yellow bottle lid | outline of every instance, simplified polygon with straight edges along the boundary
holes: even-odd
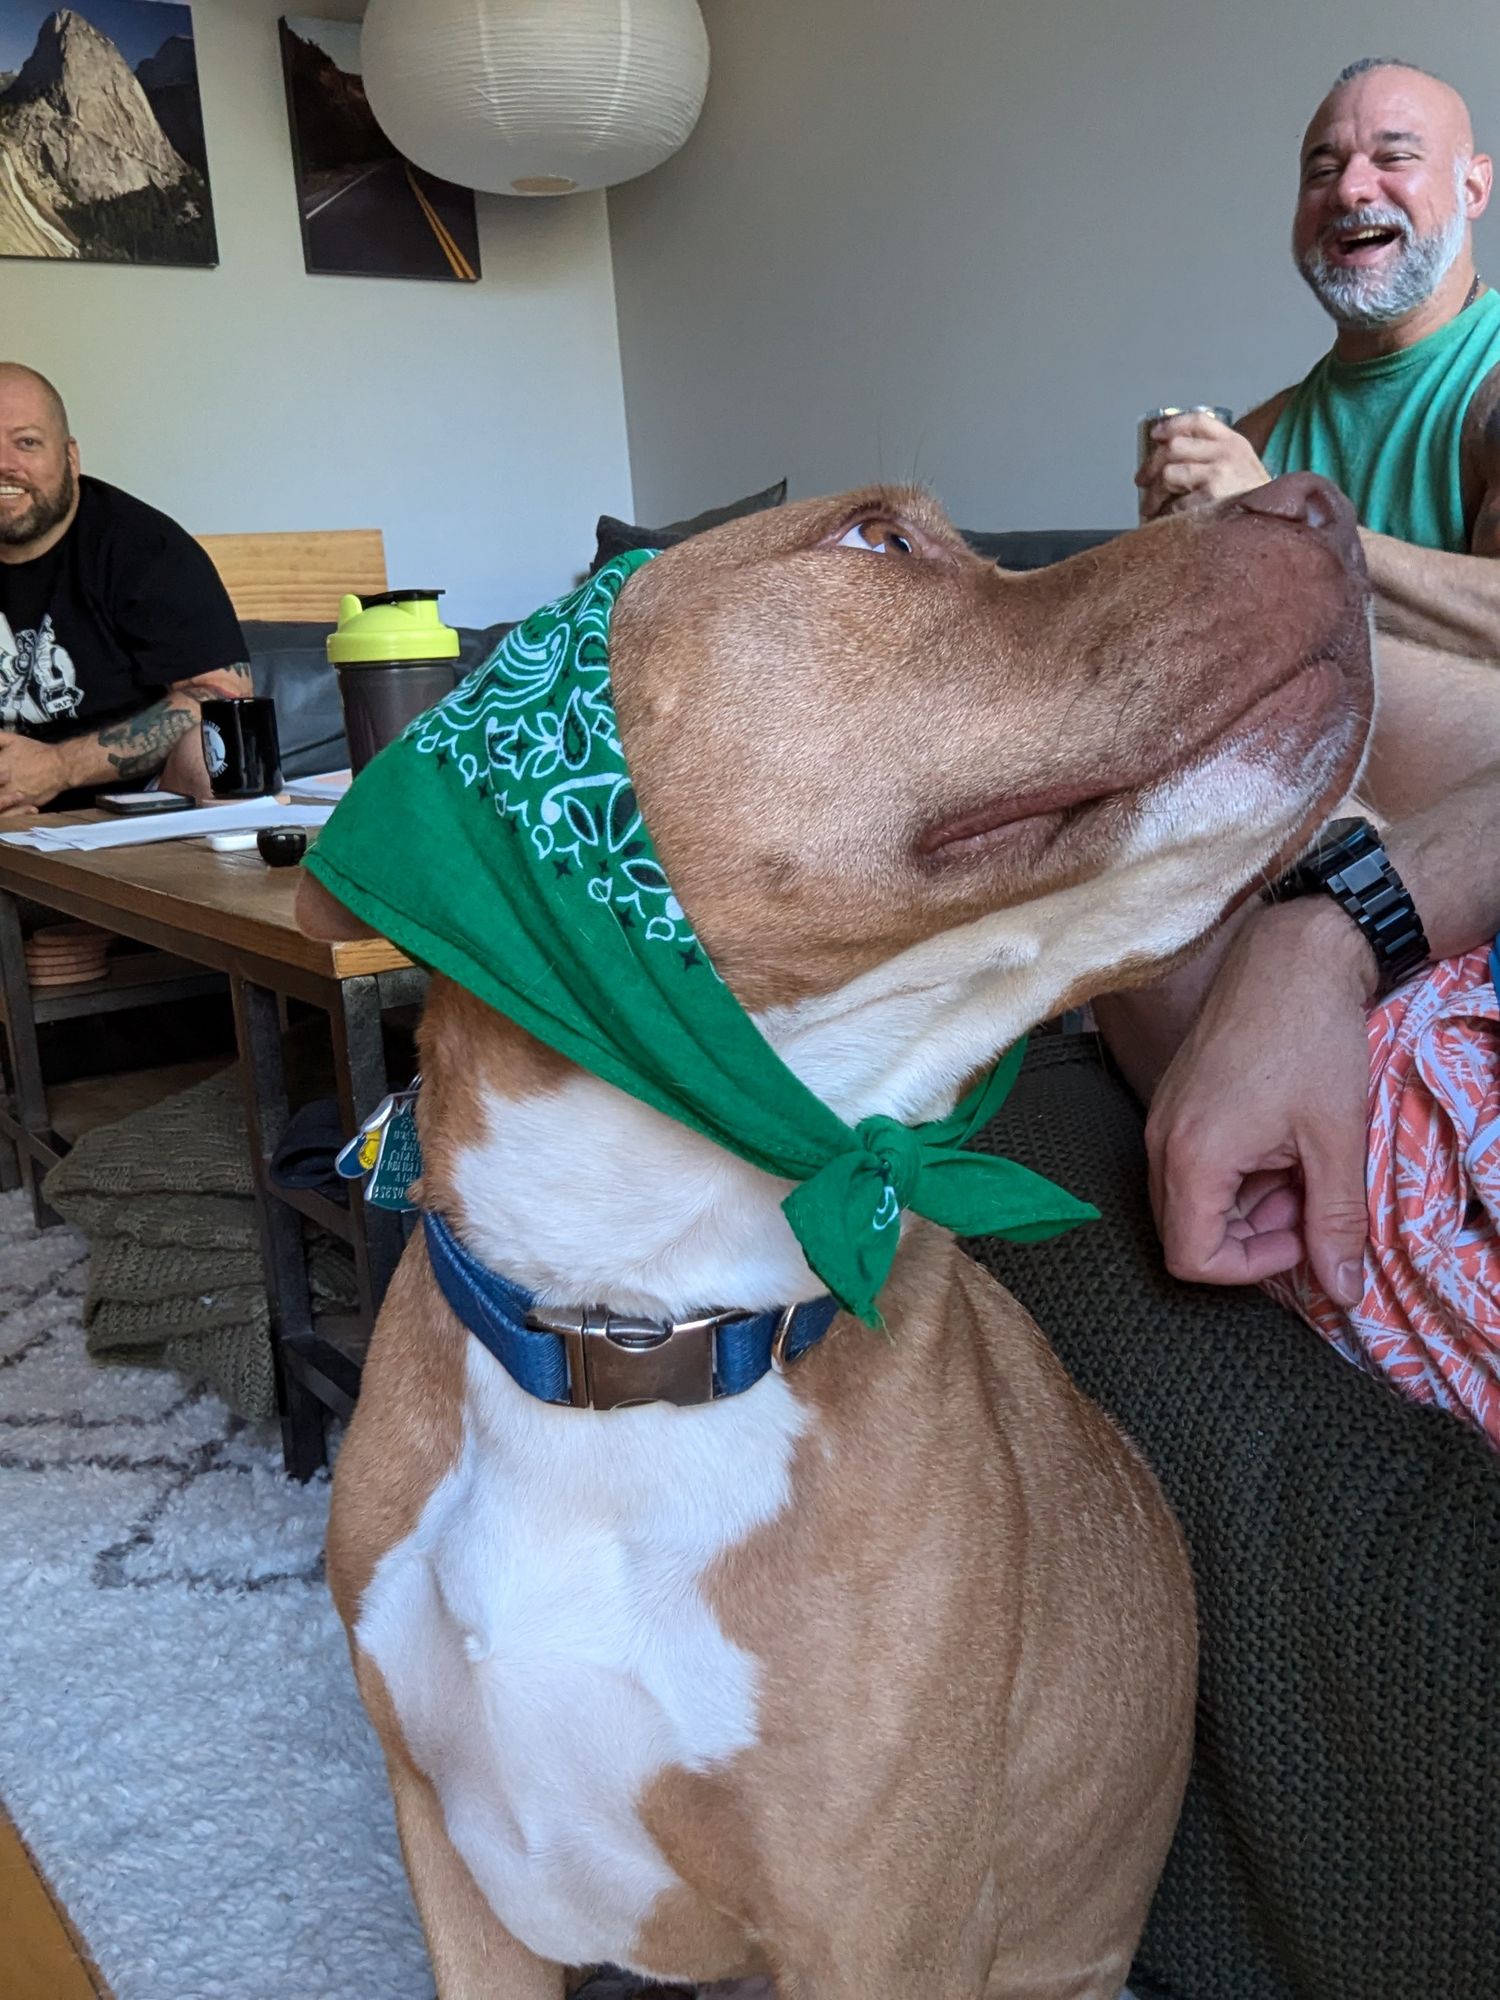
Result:
[[[461,650],[458,632],[442,623],[438,608],[439,591],[391,591],[363,599],[350,593],[341,600],[338,626],[327,640],[327,657],[335,666],[458,659]]]

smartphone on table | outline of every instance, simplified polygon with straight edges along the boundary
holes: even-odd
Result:
[[[192,797],[171,791],[140,791],[98,795],[95,802],[103,810],[122,816],[147,815],[191,809],[197,803]]]

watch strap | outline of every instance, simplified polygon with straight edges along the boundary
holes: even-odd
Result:
[[[1361,930],[1377,962],[1377,996],[1382,998],[1431,959],[1430,946],[1411,895],[1390,860],[1376,827],[1361,817],[1332,822],[1312,848],[1271,890],[1272,901],[1284,901],[1315,893],[1327,893]]]

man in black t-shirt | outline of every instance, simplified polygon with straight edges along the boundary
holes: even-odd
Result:
[[[0,362],[0,812],[82,803],[99,787],[135,787],[159,772],[164,787],[208,797],[198,724],[201,698],[252,692],[244,642],[226,592],[206,552],[169,517],[102,481],[80,474],[78,452],[61,399],[46,378],[20,364]]]

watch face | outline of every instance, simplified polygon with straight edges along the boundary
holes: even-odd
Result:
[[[1324,828],[1309,851],[1307,859],[1314,862],[1358,840],[1361,834],[1368,835],[1371,844],[1378,844],[1378,835],[1369,822],[1361,818],[1351,816],[1332,821]]]

